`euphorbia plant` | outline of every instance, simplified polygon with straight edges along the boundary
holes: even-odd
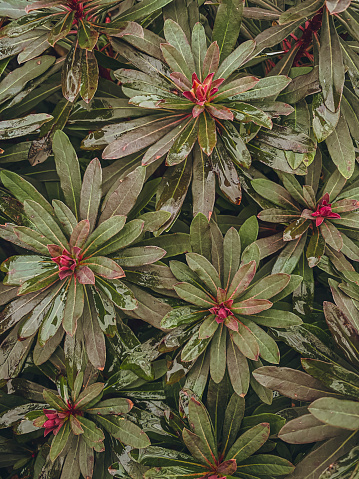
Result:
[[[346,256],[357,262],[359,250],[357,243],[359,226],[358,215],[359,203],[356,191],[356,182],[346,185],[346,179],[337,171],[328,176],[324,184],[319,188],[321,165],[317,158],[311,165],[302,185],[296,178],[288,174],[279,173],[283,186],[267,179],[257,179],[252,181],[253,189],[266,200],[268,208],[261,211],[257,217],[262,221],[284,225],[284,230],[282,236],[283,241],[269,237],[259,241],[266,243],[271,253],[285,246],[272,270],[276,272],[281,270],[292,272],[307,243],[307,236],[309,240],[306,250],[306,257],[310,267],[316,266],[324,254],[331,258]]]
[[[45,361],[56,348],[65,333],[71,336],[78,334],[84,342],[90,362],[97,368],[104,369],[106,355],[104,335],[113,336],[116,330],[116,307],[125,310],[134,310],[138,305],[132,290],[121,280],[126,275],[121,266],[137,267],[158,261],[166,252],[162,249],[154,246],[144,247],[131,247],[135,242],[142,238],[144,232],[156,230],[169,217],[158,212],[149,213],[126,223],[126,217],[134,206],[144,181],[144,169],[137,169],[130,176],[120,180],[102,202],[102,170],[99,160],[95,159],[90,162],[82,180],[76,154],[65,134],[59,131],[55,133],[53,149],[64,200],[54,200],[52,205],[26,180],[11,172],[2,171],[1,178],[3,183],[23,205],[23,213],[26,223],[23,227],[10,222],[1,226],[0,236],[32,253],[12,256],[3,263],[1,269],[5,272],[3,304],[12,300],[1,314],[0,325],[1,332],[14,328],[2,344],[1,377],[12,377],[25,358],[29,347],[38,331],[38,346],[48,353],[41,358]]]
[[[121,37],[125,35],[144,36],[141,26],[133,22],[149,15],[173,0],[145,0],[139,5],[135,5],[120,12],[113,21],[111,17],[115,8],[121,7],[125,2],[118,0],[103,1],[99,0],[52,0],[48,2],[40,0],[29,3],[25,9],[25,15],[22,9],[9,9],[9,16],[14,15],[14,19],[4,25],[0,30],[1,41],[6,44],[7,39],[13,39],[14,47],[1,51],[2,59],[22,51],[21,44],[27,49],[27,53],[18,57],[19,62],[27,61],[41,54],[51,46],[55,46],[60,41],[68,40],[69,51],[65,60],[62,75],[62,90],[65,97],[71,102],[75,100],[78,94],[87,102],[91,100],[97,89],[99,71],[95,52],[99,39],[103,35],[106,43],[109,36]],[[38,38],[29,47],[28,34],[33,31],[38,32]]]
[[[134,118],[142,110],[142,117],[91,133],[83,140],[83,149],[95,149],[104,147],[103,158],[107,159],[136,158],[146,166],[156,164],[163,156],[169,168],[166,173],[158,195],[157,208],[172,211],[172,222],[177,215],[193,176],[194,213],[201,212],[209,218],[213,210],[216,174],[221,191],[236,205],[241,202],[241,189],[237,169],[247,169],[251,164],[251,156],[246,145],[249,137],[255,135],[261,127],[274,131],[268,133],[265,142],[269,145],[276,141],[278,129],[271,119],[293,112],[289,105],[272,99],[292,81],[288,77],[280,75],[260,79],[239,70],[249,61],[255,49],[255,42],[250,40],[241,44],[231,52],[220,48],[217,42],[218,30],[214,29],[212,37],[213,42],[207,47],[205,28],[199,23],[194,24],[191,40],[180,27],[173,19],[167,19],[164,25],[165,44],[159,37],[160,49],[156,57],[137,52],[128,45],[114,41],[112,46],[137,69],[122,69],[115,71],[115,76],[121,83],[124,94],[130,98],[129,104],[137,107]],[[306,135],[302,134],[294,141],[290,141],[283,149],[305,152],[313,149],[314,145]]]
[[[215,424],[208,411],[202,402],[192,396],[189,400],[187,417],[188,423],[182,430],[181,439],[186,449],[186,452],[179,451],[153,446],[137,451],[133,451],[131,455],[141,464],[152,467],[144,475],[144,479],[174,478],[178,477],[200,479],[225,479],[249,477],[280,476],[292,472],[295,468],[288,460],[268,454],[256,454],[267,441],[270,434],[270,424],[266,422],[259,422],[241,434],[240,430],[244,412],[244,399],[234,393],[228,401],[222,402],[219,407],[226,412],[220,414],[222,421]]]
[[[243,17],[250,17],[242,21],[250,31],[258,45],[258,54],[262,49],[269,54],[266,71],[270,74],[278,73],[289,74],[291,68],[300,65],[306,68],[307,73],[298,75],[279,99],[292,104],[310,95],[311,115],[311,128],[315,138],[319,142],[325,141],[333,162],[344,177],[350,178],[354,172],[356,154],[354,146],[358,138],[356,123],[353,119],[352,112],[358,109],[357,56],[353,45],[359,38],[359,23],[357,2],[349,0],[309,0],[298,2],[284,2],[280,5],[264,4],[257,16],[252,13],[257,8],[248,8]],[[262,30],[263,22],[254,22],[252,18],[260,20],[272,19],[276,23],[266,30]],[[257,2],[248,1],[248,7],[257,7]],[[350,80],[352,91],[345,81]],[[275,59],[279,55],[279,60],[275,65]],[[300,67],[292,70],[301,72]]]
[[[358,351],[358,338],[359,332],[357,320],[359,314],[352,316],[348,310],[342,310],[333,303],[324,302],[324,313],[330,331],[338,347],[338,352],[344,354],[346,360],[330,351],[331,357],[325,356],[313,348],[313,353],[322,359],[302,358],[302,366],[305,372],[285,367],[266,366],[255,370],[254,375],[261,384],[293,400],[292,409],[295,419],[290,420],[279,432],[279,438],[291,444],[317,443],[313,449],[297,466],[296,473],[302,478],[309,470],[314,478],[330,477],[331,470],[336,471],[337,466],[336,462],[341,458],[345,466],[345,471],[353,470],[357,464],[357,458],[353,451],[358,444],[359,426],[358,416],[359,412],[358,391],[359,378],[358,371],[359,360]],[[296,407],[295,401],[310,403],[305,409],[300,404]],[[337,304],[343,304],[338,297]]]
[[[47,388],[43,388],[43,399],[33,400],[39,396],[39,386],[31,382],[19,378],[9,382],[9,390],[22,391],[29,388],[32,401],[11,408],[0,415],[0,428],[12,426],[20,434],[41,430],[49,445],[46,460],[42,459],[41,450],[35,463],[35,478],[43,477],[43,474],[54,474],[61,471],[61,479],[76,479],[80,477],[89,478],[95,477],[96,467],[96,460],[100,454],[105,452],[105,434],[125,445],[137,448],[149,447],[150,440],[143,430],[128,415],[134,405],[132,401],[118,393],[107,396],[105,384],[101,382],[96,382],[96,375],[90,374],[90,381],[87,372],[84,380],[84,372],[79,372],[71,388],[64,375],[57,379],[58,392]]]
[[[260,365],[260,358],[272,363],[279,363],[279,350],[274,340],[259,326],[270,326],[282,328],[301,324],[300,318],[288,311],[284,311],[275,308],[274,303],[290,294],[301,281],[301,277],[287,274],[267,274],[265,270],[260,269],[260,250],[254,242],[245,248],[243,242],[245,228],[252,230],[252,242],[257,238],[256,219],[252,225],[247,222],[238,233],[234,228],[229,229],[223,238],[216,225],[212,224],[212,234],[206,218],[199,213],[192,222],[191,235],[192,252],[186,255],[187,264],[177,261],[170,261],[171,271],[178,281],[173,287],[183,302],[164,317],[161,324],[166,329],[176,328],[166,336],[159,347],[160,351],[168,351],[181,345],[181,350],[177,359],[185,365],[186,370],[193,368],[195,379],[199,367],[202,385],[209,372],[212,379],[218,384],[223,378],[227,368],[234,390],[239,394],[246,395],[250,382],[250,370]],[[263,395],[262,399],[269,401],[272,399]],[[178,364],[174,364],[174,371],[178,371]]]

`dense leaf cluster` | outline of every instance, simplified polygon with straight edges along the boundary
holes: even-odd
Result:
[[[359,1],[352,0],[2,0],[0,8],[0,479],[275,479],[358,479],[359,475],[359,151]]]

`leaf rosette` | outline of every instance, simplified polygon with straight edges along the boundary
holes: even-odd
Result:
[[[161,324],[164,328],[172,329],[164,339],[159,347],[159,351],[170,351],[181,345],[181,351],[173,368],[174,374],[168,372],[168,381],[173,382],[178,376],[179,362],[186,365],[184,371],[190,370],[188,382],[195,381],[196,375],[200,376],[199,384],[205,385],[208,373],[217,384],[222,380],[227,370],[234,390],[238,395],[246,395],[251,381],[250,370],[257,367],[261,364],[260,358],[271,363],[278,363],[280,355],[276,342],[260,326],[268,326],[284,328],[301,324],[301,319],[291,312],[279,310],[274,304],[291,293],[301,282],[302,277],[286,274],[268,274],[264,269],[259,269],[260,253],[257,243],[252,243],[242,250],[240,235],[234,228],[229,229],[224,237],[214,223],[211,230],[206,218],[198,213],[191,226],[191,236],[192,252],[186,255],[187,264],[177,261],[170,261],[170,269],[179,282],[173,287],[184,304],[174,308],[163,319]],[[271,396],[267,397],[264,392],[260,391],[261,398],[267,402],[271,402]],[[247,222],[242,231],[249,226]],[[254,242],[258,229],[258,225],[255,233]]]
[[[41,358],[42,363],[53,353],[65,333],[71,336],[79,334],[83,341],[90,361],[96,368],[103,369],[106,357],[105,335],[112,337],[116,331],[116,308],[126,311],[136,310],[138,303],[133,292],[125,282],[125,267],[131,270],[156,262],[166,254],[164,249],[154,246],[133,246],[144,237],[144,232],[157,230],[169,216],[158,212],[148,212],[136,219],[126,220],[136,202],[144,181],[144,168],[137,169],[130,175],[119,180],[118,185],[102,200],[102,169],[98,159],[92,160],[86,170],[82,181],[76,154],[65,134],[59,131],[55,133],[53,149],[64,200],[54,200],[52,205],[28,182],[15,173],[2,170],[1,177],[3,183],[23,205],[24,214],[28,222],[27,227],[9,223],[1,226],[0,236],[32,253],[9,257],[0,267],[5,273],[2,304],[10,302],[1,313],[1,332],[14,328],[2,344],[2,377],[7,378],[17,373],[37,332],[37,346],[48,352]]]
[[[216,40],[218,33],[215,29],[212,36],[213,42],[207,47],[205,28],[199,22],[195,25],[190,39],[175,21],[167,19],[164,25],[165,40],[158,37],[152,41],[159,47],[153,56],[137,51],[126,43],[114,40],[112,44],[118,53],[130,62],[131,69],[122,68],[113,73],[121,83],[123,92],[130,99],[129,104],[136,108],[132,119],[125,123],[121,122],[91,133],[82,141],[82,148],[91,150],[105,147],[103,154],[104,159],[117,159],[119,164],[135,158],[149,168],[156,168],[164,157],[168,167],[159,190],[156,208],[171,211],[173,221],[178,213],[193,177],[194,214],[201,212],[209,218],[213,210],[216,175],[222,193],[234,204],[240,204],[242,193],[237,169],[247,171],[251,164],[251,155],[246,143],[263,128],[269,131],[264,141],[268,145],[275,145],[283,127],[273,124],[273,118],[290,114],[293,110],[290,105],[273,100],[292,80],[284,75],[259,78],[240,71],[254,55],[256,43],[250,39],[230,51],[221,48]],[[283,145],[283,149],[305,152],[313,151],[315,145],[308,136],[290,129],[291,140]]]
[[[160,9],[172,0],[145,0],[139,5],[126,6],[126,2],[119,0],[112,0],[103,2],[99,0],[56,0],[44,1],[40,0],[29,3],[25,8],[25,14],[22,8],[5,10],[9,15],[10,21],[0,28],[0,38],[1,60],[19,52],[18,59],[19,63],[31,60],[40,55],[50,47],[60,43],[67,53],[63,63],[62,76],[62,89],[64,97],[72,103],[79,94],[87,104],[93,97],[97,89],[99,73],[97,58],[95,52],[99,44],[103,44],[102,36],[107,39],[110,35],[119,38],[128,35],[144,38],[144,32],[141,26],[135,22]],[[121,12],[112,19],[113,9],[121,7]]]
[[[332,286],[333,295],[339,307],[331,302],[324,302],[324,311],[326,322],[339,350],[345,358],[339,356],[328,349],[329,354],[323,354],[323,348],[313,349],[312,357],[301,359],[302,366],[305,372],[285,367],[266,366],[255,370],[254,375],[260,384],[296,401],[311,403],[306,407],[293,403],[291,409],[291,417],[295,417],[282,427],[277,437],[290,444],[318,443],[316,447],[297,465],[296,472],[300,478],[307,471],[311,471],[317,477],[323,477],[332,471],[341,470],[342,464],[349,470],[357,465],[356,453],[358,445],[359,383],[358,366],[359,362],[358,345],[358,311],[354,312],[349,303],[343,301],[343,297],[333,281]],[[311,349],[302,346],[302,353],[307,353]]]
[[[153,479],[178,477],[200,479],[228,479],[247,476],[258,477],[266,475],[275,476],[287,474],[293,471],[294,467],[288,460],[268,454],[257,453],[267,441],[271,432],[271,423],[258,420],[254,415],[251,427],[247,426],[244,433],[241,427],[245,408],[244,399],[235,393],[228,400],[223,394],[222,411],[207,410],[203,403],[197,399],[188,390],[184,392],[189,396],[186,416],[188,423],[181,430],[181,441],[186,448],[185,452],[154,446],[131,452],[131,456],[140,463],[151,468],[143,475],[147,479]],[[215,429],[215,419],[223,419]]]
[[[259,213],[258,218],[267,223],[284,224],[284,232],[259,240],[260,245],[267,248],[266,255],[271,254],[282,249],[273,267],[273,272],[292,272],[299,260],[304,250],[310,268],[319,264],[325,255],[335,266],[342,262],[340,269],[349,269],[349,264],[345,257],[357,262],[359,251],[357,242],[358,236],[359,224],[358,220],[359,198],[356,191],[356,181],[349,182],[337,171],[328,176],[324,184],[319,187],[321,167],[320,155],[310,166],[303,185],[293,176],[283,173],[279,173],[283,186],[267,179],[256,179],[252,181],[253,188],[266,202],[266,208]]]
[[[90,379],[87,371],[78,373],[71,388],[65,376],[60,376],[56,382],[58,390],[49,389],[27,380],[19,378],[9,381],[7,389],[13,393],[6,396],[16,401],[21,401],[20,405],[11,407],[0,415],[0,429],[11,427],[20,435],[30,433],[38,435],[39,431],[48,441],[43,445],[35,461],[33,477],[40,478],[44,474],[59,474],[59,478],[65,479],[71,476],[74,479],[81,477],[92,478],[99,472],[97,460],[101,463],[101,455],[108,446],[109,436],[115,441],[136,449],[150,446],[150,439],[130,415],[135,403],[117,391],[108,396],[104,382],[96,382],[95,375],[90,374]],[[27,400],[14,395],[14,392],[25,396]]]

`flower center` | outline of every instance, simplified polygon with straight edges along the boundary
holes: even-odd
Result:
[[[332,210],[332,206],[330,202],[329,204],[329,195],[330,194],[326,193],[317,205],[316,209],[317,210],[310,215],[314,218],[315,218],[316,226],[320,226],[323,222],[325,218],[341,218],[341,216],[337,213],[333,213]]]
[[[62,254],[58,255],[59,256],[52,257],[52,261],[59,265],[59,274],[60,280],[64,279],[64,278],[73,274],[80,263],[82,259],[83,255],[81,255],[81,249],[78,247],[73,247],[71,253],[65,249],[62,250]]]
[[[67,419],[68,420],[71,415],[76,416],[82,416],[83,412],[75,408],[73,404],[68,401],[67,404],[69,409],[61,411],[52,410],[44,409],[43,412],[47,419],[42,426],[45,430],[43,435],[46,436],[52,432],[55,436]]]
[[[233,303],[233,300],[228,300],[226,301],[221,303],[209,309],[210,312],[216,316],[216,319],[217,323],[221,323],[226,320],[227,317],[232,316],[233,316],[231,309],[230,309]]]
[[[188,91],[183,92],[183,95],[189,100],[198,105],[203,106],[204,104],[213,100],[213,96],[218,92],[218,87],[222,84],[224,80],[223,78],[219,79],[213,81],[214,73],[210,73],[204,80],[201,84],[200,80],[199,80],[196,73],[193,73],[192,78],[192,89]]]

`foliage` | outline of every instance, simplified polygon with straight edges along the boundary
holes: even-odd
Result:
[[[4,479],[123,478],[264,479],[355,479],[359,473],[359,339],[359,168],[357,161],[359,142],[359,2],[355,0],[22,0],[0,1],[0,476]]]

